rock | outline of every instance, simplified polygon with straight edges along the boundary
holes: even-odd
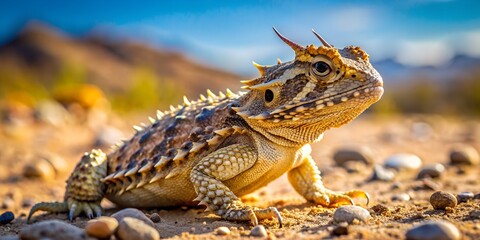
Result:
[[[474,196],[473,192],[461,192],[457,194],[457,199],[458,203],[465,202],[466,202],[474,198]]]
[[[422,160],[417,156],[412,154],[402,153],[400,154],[396,154],[389,157],[385,160],[384,165],[385,167],[389,168],[393,168],[399,170],[404,170],[402,169],[410,170],[414,170],[420,168],[422,164]]]
[[[225,236],[226,235],[230,235],[231,232],[229,228],[225,227],[220,227],[215,230],[215,231],[217,235]]]
[[[62,125],[70,119],[71,117],[68,111],[59,103],[55,101],[45,100],[43,100],[37,104],[34,115],[36,119],[36,120],[56,126]]]
[[[417,177],[417,179],[430,178],[437,178],[441,176],[445,171],[445,167],[441,164],[437,163],[435,164],[429,165],[422,168],[418,174]]]
[[[89,236],[101,239],[107,239],[114,234],[119,224],[116,218],[103,216],[92,220],[88,221],[86,226],[85,229],[86,232]]]
[[[128,217],[124,217],[122,221],[119,224],[118,229],[116,233],[116,237],[121,240],[137,239],[150,240],[156,240],[160,239],[160,235],[158,231],[154,228],[143,221],[136,218]]]
[[[411,198],[409,194],[405,193],[400,193],[402,194],[397,194],[393,196],[392,197],[392,201],[409,201]]]
[[[433,181],[427,178],[422,180],[422,188],[426,188],[427,189],[436,191],[440,189],[441,189],[441,185],[440,184]]]
[[[461,238],[460,231],[454,225],[450,223],[445,221],[441,221],[437,220],[438,221],[430,221],[424,222],[420,224],[409,229],[406,233],[406,239],[409,240],[456,240]]]
[[[103,148],[108,147],[114,145],[124,138],[124,134],[119,130],[117,128],[111,127],[102,127],[96,135],[93,145],[93,148]]]
[[[144,222],[150,226],[153,227],[155,226],[153,222],[147,217],[146,217],[144,213],[137,209],[133,208],[126,208],[111,215],[111,217],[112,217],[116,218],[119,223],[126,217],[129,217],[138,219]]]
[[[349,206],[342,206],[336,209],[333,215],[333,221],[337,223],[344,222],[346,222],[350,224],[354,222],[355,218],[356,219],[363,222],[367,222],[370,217],[371,217],[369,211],[361,207],[357,206],[347,205]]]
[[[448,207],[453,208],[457,205],[457,201],[456,197],[452,194],[447,192],[442,191],[438,191],[434,193],[433,193],[430,198],[430,202],[434,209],[439,210],[443,210]]]
[[[24,166],[23,172],[23,176],[33,179],[34,178],[39,178],[45,180],[49,180],[55,178],[55,171],[51,164],[45,160],[43,159],[38,159],[38,160],[34,162],[28,163]]]
[[[333,158],[335,162],[338,166],[340,166],[344,167],[346,162],[352,161],[361,162],[367,165],[369,165],[373,163],[373,154],[371,150],[367,147],[365,146],[360,146],[356,147],[348,147],[342,148],[336,151],[334,154]]]
[[[250,236],[257,237],[267,237],[268,235],[266,230],[264,226],[262,225],[257,225],[253,228],[252,229],[250,233]]]
[[[380,165],[376,164],[374,167],[374,170],[372,176],[370,177],[370,181],[377,181],[375,180],[384,181],[392,181],[394,178],[396,174],[396,172],[390,169],[387,169]]]
[[[158,213],[154,213],[150,216],[150,220],[155,223],[157,223],[161,222],[161,218]]]
[[[346,169],[348,173],[354,173],[363,172],[365,168],[365,164],[361,162],[356,162],[351,161],[344,163],[343,168],[345,168]]]
[[[18,236],[14,235],[7,235],[5,236],[0,236],[0,240],[19,240],[20,238]]]
[[[465,145],[463,144],[461,145],[457,145],[452,148],[450,152],[450,164],[453,165],[478,165],[480,161],[480,157],[478,151],[473,147],[469,145]]]
[[[8,211],[0,215],[0,226],[3,225],[7,224],[11,222],[15,219],[15,217],[13,213],[14,212]]]
[[[72,240],[77,240],[88,239],[86,233],[81,229],[72,225],[56,220],[46,220],[48,221],[39,222],[32,225],[29,225],[22,229],[20,233],[20,239],[40,239],[61,240],[65,239]]]
[[[343,223],[339,223],[332,231],[332,234],[336,236],[347,235],[348,235],[348,224],[345,222],[341,222]]]

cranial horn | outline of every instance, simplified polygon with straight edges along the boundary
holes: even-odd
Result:
[[[312,30],[312,31],[316,37],[320,40],[325,47],[332,47],[332,45],[331,45],[325,40],[313,29]]]
[[[293,49],[296,53],[302,51],[306,49],[302,46],[298,44],[293,42],[282,35],[277,31],[275,27],[273,27],[273,29],[277,35],[278,35],[280,39]]]

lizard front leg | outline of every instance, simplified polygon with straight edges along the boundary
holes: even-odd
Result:
[[[68,212],[70,221],[75,217],[84,212],[89,218],[93,218],[94,212],[97,217],[102,215],[102,210],[100,203],[104,195],[105,189],[105,185],[101,180],[106,176],[107,170],[107,155],[100,150],[93,150],[89,153],[86,153],[78,163],[67,181],[67,185],[64,200],[63,202],[43,202],[35,204],[30,211],[27,220],[27,222],[36,211],[45,211],[55,213]]]
[[[368,206],[369,200],[369,194],[360,190],[353,190],[345,192],[335,192],[325,188],[321,180],[320,172],[316,164],[310,155],[304,156],[302,164],[288,172],[288,179],[296,191],[309,201],[328,207],[331,207],[348,204],[354,205],[352,198],[359,197],[366,198]]]
[[[220,216],[227,220],[240,221],[250,221],[254,225],[258,225],[258,219],[263,219],[277,217],[281,228],[282,224],[281,217],[277,209],[273,207],[262,209],[251,207],[243,203],[222,181],[230,179],[238,175],[251,167],[256,163],[257,155],[255,148],[247,144],[234,144],[215,151],[203,158],[191,171],[190,177],[197,194],[195,201],[200,201],[200,204],[206,205],[208,209],[213,211]]]

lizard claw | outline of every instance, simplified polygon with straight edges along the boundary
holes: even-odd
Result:
[[[68,217],[71,222],[74,218],[83,213],[90,219],[96,217],[100,217],[102,214],[102,209],[99,202],[92,202],[80,201],[72,199],[68,199],[67,201],[61,202],[43,202],[35,204],[30,211],[26,221],[29,222],[33,214],[38,211],[46,211],[50,213],[68,213]]]
[[[344,192],[336,192],[328,190],[327,190],[323,192],[316,193],[314,198],[314,202],[323,206],[332,207],[343,205],[355,205],[354,200],[353,202],[352,198],[358,198],[356,197],[364,198],[366,199],[366,203],[367,207],[370,201],[370,197],[369,194],[364,191],[360,190],[355,190]]]
[[[253,226],[259,225],[258,224],[258,220],[260,219],[264,219],[275,218],[279,221],[279,226],[281,229],[283,225],[282,218],[278,210],[274,207],[268,207],[270,208],[260,209],[232,209],[227,211],[223,216],[224,218],[228,220],[239,221],[247,221],[249,220]]]

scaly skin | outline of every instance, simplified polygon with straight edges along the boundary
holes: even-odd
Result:
[[[107,155],[98,150],[85,154],[68,180],[64,202],[38,203],[31,209],[28,219],[38,210],[53,212],[68,212],[71,220],[83,212],[90,218],[101,215],[100,202],[104,197],[122,207],[160,207],[202,204],[226,220],[249,221],[256,225],[259,219],[276,217],[281,225],[281,216],[275,207],[262,209],[251,207],[241,202],[238,197],[257,190],[287,172],[294,189],[309,201],[328,207],[332,207],[344,204],[353,204],[353,197],[369,198],[366,192],[359,190],[334,192],[324,187],[317,167],[310,154],[312,149],[309,144],[320,140],[326,130],[348,123],[380,98],[383,92],[382,78],[369,62],[367,54],[358,47],[334,48],[314,32],[324,45],[319,47],[312,45],[303,47],[285,38],[275,30],[279,37],[295,51],[295,60],[267,67],[255,64],[262,76],[242,82],[247,92],[235,94],[230,91],[216,95],[209,91],[207,97],[201,95],[199,101],[190,101],[185,98],[183,106],[171,107],[170,111],[158,112],[156,119],[150,117],[151,125],[135,128],[137,132],[131,139],[120,144]]]

